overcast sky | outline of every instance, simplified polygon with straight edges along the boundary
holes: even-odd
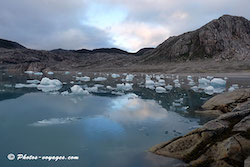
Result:
[[[187,31],[195,30],[206,23],[223,15],[227,14],[243,16],[248,19],[250,18],[250,0],[0,0],[0,38],[16,41],[27,47],[37,49],[44,49],[48,50],[57,48],[72,49],[77,49],[84,48],[89,49],[105,47],[116,47],[130,51],[136,51],[141,48],[146,47],[155,47],[169,37],[174,35],[178,35]]]

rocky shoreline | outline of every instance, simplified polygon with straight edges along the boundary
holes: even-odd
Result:
[[[196,129],[183,136],[175,138],[171,140],[153,147],[149,150],[152,152],[159,155],[171,157],[183,160],[185,162],[190,166],[236,167],[244,166],[244,162],[250,155],[250,89],[241,89],[231,92],[223,93],[212,98],[205,103],[202,107],[203,111],[199,111],[199,113],[220,115],[219,117],[206,123],[203,127]]]

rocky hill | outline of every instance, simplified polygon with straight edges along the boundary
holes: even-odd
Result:
[[[33,70],[37,71],[48,70],[56,70],[54,71],[66,70],[115,71],[113,70],[144,72],[157,72],[161,71],[170,72],[216,72],[216,69],[221,72],[242,71],[250,71],[250,21],[242,17],[225,15],[217,19],[212,21],[200,28],[194,31],[188,32],[178,36],[171,37],[155,48],[144,48],[135,53],[131,53],[117,48],[105,48],[90,50],[85,49],[77,50],[70,50],[58,49],[47,51],[28,49],[18,43],[0,39],[0,70],[11,70],[18,71]]]
[[[13,49],[24,49],[25,47],[15,42],[10,41],[2,39],[0,39],[0,48]]]
[[[212,58],[218,61],[223,60],[244,60],[250,58],[250,21],[242,17],[232,16],[228,15],[224,15],[218,19],[212,21],[200,28],[194,31],[188,32],[178,36],[171,37],[161,44],[151,52],[146,54],[144,57],[143,62],[158,63],[164,61],[183,61],[201,59]]]

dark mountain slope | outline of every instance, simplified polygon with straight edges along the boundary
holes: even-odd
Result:
[[[197,30],[185,33],[181,35],[177,36],[171,37],[161,44],[155,49],[151,52],[145,54],[142,60],[143,63],[156,63],[177,61],[183,61],[201,59],[212,58],[215,60],[242,60],[250,58],[250,21],[242,17],[232,16],[228,15],[224,15],[218,19],[212,21]]]
[[[0,39],[0,48],[13,49],[24,49],[25,47],[15,42],[10,41],[2,39]]]

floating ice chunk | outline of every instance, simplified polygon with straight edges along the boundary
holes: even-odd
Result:
[[[210,80],[214,78],[213,76],[207,76],[206,78]]]
[[[198,91],[199,88],[196,86],[194,86],[190,88],[195,92],[199,92]]]
[[[104,85],[100,84],[95,84],[94,87],[98,87],[99,88],[104,87]]]
[[[170,90],[174,87],[172,85],[168,84],[169,85],[165,86],[166,89]]]
[[[175,83],[175,87],[181,87],[181,84],[179,83]]]
[[[162,87],[156,87],[155,91],[158,93],[165,93],[166,91],[166,89]]]
[[[65,74],[66,75],[70,74],[70,72],[68,71],[66,71]]]
[[[43,73],[41,72],[34,72],[34,75],[43,75]]]
[[[116,89],[110,86],[105,87],[110,90],[114,90]]]
[[[50,79],[46,77],[44,77],[40,82],[40,83],[37,87],[38,89],[43,91],[44,92],[56,91],[61,89],[62,88],[62,84],[59,80],[55,79]]]
[[[172,81],[176,84],[177,83],[178,84],[179,83],[179,79],[176,79]]]
[[[164,86],[165,84],[165,80],[161,79],[159,80],[158,81],[158,82],[160,86]]]
[[[74,81],[69,82],[72,84],[74,84]]]
[[[116,95],[121,96],[126,94],[122,92],[117,91],[119,92],[113,91],[110,93]]]
[[[38,80],[28,80],[25,82],[32,84],[39,84],[41,82]]]
[[[29,74],[33,74],[35,72],[31,71],[26,71],[23,73]]]
[[[82,87],[81,87],[78,85],[74,85],[74,86],[70,88],[72,93],[73,94],[80,95],[84,94],[82,95],[87,95],[90,93],[86,90],[83,90]]]
[[[104,77],[96,77],[98,78],[94,78],[93,81],[104,81],[108,79]]]
[[[112,74],[111,77],[113,78],[117,78],[121,76],[118,74]]]
[[[190,76],[187,76],[187,80],[192,80],[192,76],[188,75]]]
[[[210,80],[209,80],[205,78],[202,78],[198,79],[199,84],[207,85],[210,84]]]
[[[123,83],[121,84],[117,84],[117,90],[119,90],[128,91],[133,90],[132,85],[134,84],[124,83],[126,84]]]
[[[133,81],[134,75],[130,74],[127,75],[125,80],[128,82],[129,82]]]
[[[226,86],[226,81],[220,78],[215,78],[211,80],[211,85],[214,87],[222,87]]]
[[[94,87],[96,86],[92,87],[86,87],[85,90],[87,90],[89,92],[96,92],[94,93],[98,92],[98,87]]]
[[[133,99],[138,98],[138,95],[137,95],[133,93],[130,93],[128,94],[125,95],[129,98],[127,99]]]
[[[82,72],[79,72],[76,74],[81,75],[82,75]]]
[[[224,77],[224,80],[227,80],[228,78],[229,77]]]
[[[39,85],[35,84],[17,84],[16,83],[15,88],[35,88]]]
[[[207,87],[206,87],[204,91],[205,91],[205,93],[210,95],[214,94],[214,87],[213,86],[209,86]]]
[[[67,91],[61,92],[62,96],[63,94],[64,96],[69,94],[69,92]]]
[[[69,118],[56,118],[46,119],[32,123],[31,126],[38,126],[36,127],[49,126],[63,124],[71,123],[71,122],[79,120],[81,118],[70,117],[72,118],[67,117]]]
[[[192,86],[195,85],[195,82],[191,79],[188,84],[188,85]]]
[[[145,85],[154,85],[155,84],[153,80],[149,79],[147,81],[146,79]]]
[[[90,77],[86,76],[82,77],[76,77],[77,82],[78,81],[82,81],[86,82],[90,81]]]
[[[55,73],[50,71],[46,74],[52,75]]]

